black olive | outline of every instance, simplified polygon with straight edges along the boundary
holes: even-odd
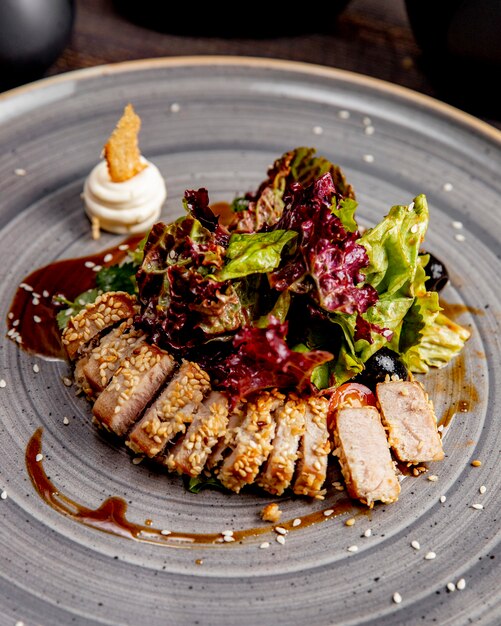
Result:
[[[377,383],[384,382],[386,377],[398,376],[402,380],[408,380],[408,371],[397,353],[388,348],[383,347],[366,361],[364,370],[359,376],[360,382],[372,389],[374,389]]]
[[[425,268],[426,273],[428,277],[425,283],[426,289],[429,291],[433,291],[440,292],[445,287],[449,280],[449,277],[447,269],[441,261],[433,255],[428,252],[430,258]]]

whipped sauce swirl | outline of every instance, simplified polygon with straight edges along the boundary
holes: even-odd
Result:
[[[95,166],[85,181],[83,195],[86,213],[91,221],[97,218],[101,229],[118,234],[134,234],[147,231],[157,221],[167,194],[164,180],[156,166],[152,163],[143,158],[143,162],[147,164],[146,168],[129,180],[118,183],[111,181],[108,170],[106,161],[102,161]]]

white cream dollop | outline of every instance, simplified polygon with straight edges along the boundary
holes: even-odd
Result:
[[[157,221],[167,194],[164,180],[157,167],[146,159],[142,159],[147,166],[139,173],[129,180],[121,182],[113,182],[110,177],[106,161],[102,161],[95,166],[85,181],[83,195],[86,213],[90,219],[97,218],[100,228],[109,232],[120,234],[133,234],[147,231]]]

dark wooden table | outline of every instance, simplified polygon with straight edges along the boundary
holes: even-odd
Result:
[[[322,33],[315,32],[255,39],[249,38],[198,37],[161,33],[139,26],[123,17],[116,9],[112,0],[77,0],[77,14],[73,36],[65,51],[49,71],[50,75],[80,68],[140,58],[186,55],[244,55],[297,60],[345,69],[383,79],[450,102],[501,128],[501,117],[490,111],[477,110],[474,105],[459,102],[441,90],[439,81],[433,79],[422,60],[422,56],[409,25],[404,0],[352,0],[338,18],[326,27]]]

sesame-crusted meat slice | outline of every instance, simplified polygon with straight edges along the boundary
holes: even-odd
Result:
[[[62,334],[62,343],[70,360],[73,361],[82,351],[85,346],[95,337],[106,329],[123,320],[133,317],[135,313],[136,298],[125,292],[106,292],[96,298],[94,302],[86,305],[79,313],[70,319]]]
[[[396,501],[400,492],[400,487],[384,430],[378,410],[373,406],[353,407],[344,406],[338,409],[336,413],[334,428],[334,440],[336,448],[334,454],[338,457],[342,473],[350,496],[358,499],[372,507],[375,501],[390,502]]]
[[[178,371],[156,400],[146,412],[142,419],[134,426],[126,443],[135,452],[146,455],[151,458],[162,452],[168,441],[172,440],[175,436],[186,431],[186,425],[192,422],[193,415],[200,405],[204,397],[210,389],[210,376],[194,362],[183,361]]]
[[[296,476],[293,487],[294,493],[320,499],[324,498],[325,490],[323,486],[326,478],[329,453],[331,449],[327,424],[327,418],[329,403],[325,397],[309,397],[306,402],[304,432],[301,438],[299,450],[299,458],[296,469]]]
[[[438,461],[443,459],[444,455],[441,438],[437,429],[437,422],[433,407],[422,385],[416,381],[401,381],[397,380],[377,384],[376,391],[381,410],[382,420],[388,432],[389,443],[395,454],[401,461],[413,464],[429,461]]]
[[[270,493],[281,496],[291,483],[298,454],[299,441],[304,432],[305,426],[305,416],[307,405],[306,401],[291,393],[284,406],[276,411],[275,418],[277,424],[271,452],[257,480],[257,484]]]
[[[93,412],[96,422],[118,435],[123,436],[137,419],[171,373],[174,367],[174,361],[170,354],[141,340],[132,353],[123,360],[108,385],[99,396],[93,407]]]
[[[203,402],[195,415],[184,437],[181,438],[167,455],[164,463],[170,471],[175,471],[197,477],[202,471],[212,449],[224,434],[228,423],[228,399],[221,393],[212,391]]]
[[[214,468],[217,474],[217,468],[222,462],[231,452],[234,446],[237,433],[245,417],[245,404],[239,403],[233,410],[229,416],[227,427],[223,436],[221,436],[216,444],[213,448],[211,453],[208,458],[206,463],[205,468],[212,471]]]
[[[222,484],[229,489],[238,493],[245,485],[253,483],[263,462],[267,459],[272,447],[271,443],[275,433],[275,424],[274,413],[283,403],[285,396],[277,391],[266,391],[261,393],[254,399],[247,404],[245,417],[236,434],[233,450],[223,462],[218,473],[218,477]]]
[[[75,366],[75,381],[89,397],[97,397],[108,384],[113,375],[125,358],[130,355],[135,348],[145,337],[144,333],[131,327],[133,318],[129,318],[102,338],[98,345],[80,359]]]

